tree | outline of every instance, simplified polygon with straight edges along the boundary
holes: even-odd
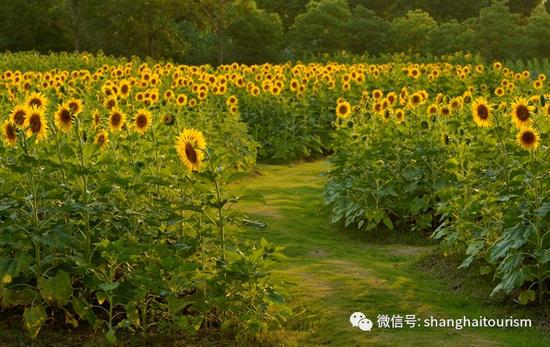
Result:
[[[307,4],[309,0],[255,0],[259,8],[267,10],[269,12],[273,12],[279,14],[281,20],[284,28],[284,30],[288,30],[291,25],[299,14],[304,12]]]
[[[230,26],[228,32],[233,42],[236,52],[236,58],[239,62],[248,63],[260,63],[272,61],[277,61],[281,49],[283,36],[283,27],[279,15],[275,13],[268,13],[267,11],[259,9],[253,9],[252,11],[244,13],[238,16]]]
[[[437,23],[428,13],[421,10],[416,10],[412,11],[409,11],[405,16],[394,19],[391,24],[390,29],[390,40],[394,51],[401,52],[409,51],[415,53],[428,53],[430,44],[429,35],[436,27]]]
[[[307,51],[314,53],[330,53],[346,48],[348,27],[349,20],[351,19],[351,13],[346,0],[322,0],[318,1],[311,1],[307,6],[306,12],[298,15],[288,34],[288,38],[295,48],[302,52]]]
[[[386,40],[387,32],[389,28],[389,24],[378,17],[374,11],[368,9],[361,5],[357,5],[353,10],[351,19],[348,26],[348,36],[349,38],[347,46],[352,53],[361,54],[367,52],[371,54],[381,54],[386,48]]]
[[[525,37],[524,28],[519,25],[520,16],[511,12],[504,1],[498,0],[493,2],[492,5],[481,10],[475,27],[476,33],[473,44],[474,50],[489,59],[502,59],[506,58],[515,59],[520,58],[525,52],[525,46],[524,39]]]
[[[541,6],[533,11],[526,28],[527,36],[529,39],[531,54],[537,57],[546,58],[550,57],[550,45],[548,44],[550,41],[550,15],[543,6]]]

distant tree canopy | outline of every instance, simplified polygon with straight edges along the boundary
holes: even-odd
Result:
[[[315,0],[55,0],[2,0],[0,4],[0,50],[75,51],[103,52],[110,54],[126,56],[136,55],[170,59],[185,63],[209,63],[216,64],[235,61],[250,63],[275,62],[316,54],[333,53],[343,50],[357,54],[367,53],[373,55],[405,51],[413,53],[440,55],[460,50],[478,53],[488,59],[511,59],[550,58],[550,20],[548,0]]]

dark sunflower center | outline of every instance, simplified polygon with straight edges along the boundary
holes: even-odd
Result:
[[[97,141],[98,145],[100,145],[100,146],[104,144],[105,142],[105,136],[106,135],[102,134],[98,136]]]
[[[76,113],[79,109],[79,105],[75,102],[69,104],[69,109],[70,107],[71,112]]]
[[[524,105],[519,105],[516,110],[516,114],[519,120],[520,119],[521,121],[525,121],[530,118],[528,117],[530,116],[528,108]]]
[[[10,124],[9,124],[6,129],[6,134],[8,139],[10,140],[14,140],[16,137],[16,128]]]
[[[128,86],[124,85],[121,87],[121,91],[123,94],[127,94],[129,89],[128,90]]]
[[[25,118],[25,112],[23,111],[17,111],[14,115],[14,121],[17,125],[21,126],[24,122]]]
[[[442,110],[442,114],[444,115],[448,115],[449,113],[449,109],[447,108],[443,108]]]
[[[412,101],[412,102],[416,104],[417,103],[421,100],[420,99],[418,96],[413,96]]]
[[[191,143],[186,143],[185,147],[185,151],[187,159],[192,163],[194,164],[197,163],[197,154],[194,148]]]
[[[348,109],[346,105],[341,105],[339,108],[339,113],[343,115],[347,113]]]
[[[31,106],[35,106],[38,107],[42,106],[42,104],[41,100],[37,98],[32,98],[34,99],[31,99],[29,103],[30,103]]]
[[[477,113],[478,117],[484,120],[488,118],[489,117],[489,113],[488,108],[484,105],[478,105],[477,109]]]
[[[139,129],[140,128],[144,128],[147,124],[147,117],[143,115],[138,115],[137,120],[136,118],[136,123]]]
[[[60,120],[64,123],[66,124],[71,122],[71,114],[69,110],[65,109],[62,109],[60,113]]]
[[[531,145],[535,142],[536,138],[534,133],[530,131],[527,131],[522,134],[521,139],[522,143],[523,143],[527,145]]]
[[[114,107],[115,105],[115,101],[113,100],[109,100],[107,103],[107,108],[110,109]]]
[[[32,114],[29,122],[31,130],[34,133],[38,133],[42,127],[42,124],[40,116],[36,114]]]
[[[116,127],[117,126],[119,126],[121,121],[121,115],[118,113],[113,113],[111,117],[111,124]]]

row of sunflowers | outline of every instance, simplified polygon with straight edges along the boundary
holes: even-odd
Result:
[[[536,300],[542,304],[548,299],[548,280],[550,276],[550,154],[548,141],[550,132],[550,106],[546,75],[540,72],[514,72],[498,62],[492,65],[460,66],[404,66],[403,71],[407,77],[382,89],[377,85],[337,100],[332,165],[326,190],[326,199],[332,210],[332,221],[367,232],[414,231],[440,241],[444,256],[452,255],[464,258],[460,268],[470,268],[484,276],[492,276],[495,284],[492,295],[500,292],[517,296],[518,303],[526,304]]]

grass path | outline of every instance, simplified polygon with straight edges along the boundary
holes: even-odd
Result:
[[[433,251],[430,245],[383,244],[368,242],[351,233],[338,232],[329,222],[328,212],[323,205],[323,188],[326,178],[321,174],[329,168],[325,161],[287,166],[260,165],[260,175],[239,183],[234,189],[255,191],[264,194],[267,205],[252,202],[239,204],[238,208],[252,218],[268,222],[265,229],[251,228],[247,230],[248,237],[256,239],[263,237],[285,248],[285,253],[289,258],[287,262],[277,265],[273,270],[273,276],[278,281],[289,283],[283,289],[289,304],[298,315],[286,324],[283,330],[273,332],[274,344],[289,346],[313,346],[318,345],[351,346],[373,345],[378,346],[537,346],[550,345],[550,337],[537,328],[500,329],[496,328],[467,328],[459,331],[449,328],[377,329],[375,320],[378,314],[415,314],[417,318],[426,318],[432,315],[439,318],[478,317],[506,318],[512,315],[519,317],[529,314],[525,309],[519,309],[489,301],[484,290],[477,296],[468,290],[462,290],[461,283],[451,285],[448,278],[439,278],[438,272],[418,265]],[[374,330],[367,333],[351,327],[348,316],[355,311],[361,311],[375,323]],[[440,271],[442,277],[448,276]]]

